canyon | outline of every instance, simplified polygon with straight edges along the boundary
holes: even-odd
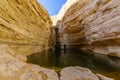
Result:
[[[58,35],[59,33],[59,39],[61,47],[61,48],[65,48],[61,45],[66,45],[66,49],[77,49],[86,51],[89,50],[96,54],[98,53],[112,56],[119,57],[120,59],[120,49],[119,45],[120,43],[119,38],[120,32],[119,24],[120,0],[67,0],[67,1],[63,6],[58,14],[54,16],[50,17],[47,11],[41,4],[39,4],[37,0],[1,0],[0,3],[0,79],[3,80],[114,80],[114,79],[103,76],[105,75],[100,74],[97,72],[93,72],[90,70],[86,68],[76,66],[74,67],[68,67],[64,68],[57,72],[55,69],[50,69],[26,62],[27,60],[27,56],[33,54],[37,52],[42,52],[53,48],[55,44],[55,34],[54,27],[57,27],[59,30]]]

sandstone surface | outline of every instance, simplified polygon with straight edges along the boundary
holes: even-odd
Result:
[[[49,37],[53,35],[51,32],[52,32],[52,28],[50,31],[50,27],[52,27],[52,23],[49,16],[47,11],[45,10],[43,6],[40,5],[37,1],[38,0],[0,0],[0,46],[4,45],[11,48],[8,49],[11,49],[15,51],[16,56],[23,55],[28,55],[32,53],[41,51],[46,50],[50,47],[51,44],[48,43],[53,41],[55,40],[53,40],[51,41],[52,38]],[[4,47],[3,50],[5,50]]]
[[[73,46],[77,46],[79,48],[83,47],[85,48],[89,48],[95,52],[113,56],[120,57],[120,45],[119,47],[120,41],[120,18],[119,14],[120,10],[120,0],[79,0],[75,3],[71,4],[71,5],[66,11],[62,19],[59,20],[61,20],[60,29],[60,37],[61,45],[67,44],[66,45],[70,46],[69,47]],[[62,12],[58,14],[58,15],[63,13]],[[57,25],[58,27],[60,26],[58,25]],[[68,1],[69,3],[69,0]]]
[[[46,50],[51,47],[50,46],[54,44],[54,36],[53,34],[54,32],[52,28],[52,23],[47,12],[42,6],[38,4],[37,0],[0,0],[0,79],[3,80],[59,80],[58,74],[52,69],[43,68],[39,66],[31,64],[26,63],[26,56],[33,53],[38,52],[45,50]],[[108,13],[107,15],[106,13],[108,12],[112,12],[111,10],[115,10],[116,11],[114,14],[118,15],[119,9],[119,0],[71,0],[67,0],[70,2],[64,7],[68,7],[59,12],[63,12],[59,19],[55,19],[57,20],[64,19],[59,23],[61,26],[60,33],[61,39],[61,43],[64,43],[64,37],[66,42],[66,44],[75,45],[92,45],[96,47],[97,46],[99,47],[97,42],[98,38],[103,38],[106,36],[95,37],[95,41],[93,38],[94,36],[90,33],[94,33],[94,31],[88,31],[88,28],[93,28],[98,25],[100,21],[99,22],[98,16],[99,18],[99,11],[96,10],[105,11],[106,15],[104,16],[108,16],[108,18],[104,17],[100,20],[105,20],[104,22],[108,21],[110,23],[108,19],[109,19]],[[69,67],[64,69],[63,69],[60,74],[61,74],[61,80],[91,80],[100,80],[97,76],[88,69],[84,68],[76,67]],[[101,78],[100,79],[105,79],[103,80],[110,79],[101,75],[97,75]],[[91,18],[90,18],[89,14],[93,15],[92,14],[93,11],[96,17]],[[117,17],[115,16],[114,16],[110,18],[111,19],[113,19],[113,23],[114,22],[120,21],[112,18]],[[115,49],[111,52],[111,56],[116,50],[116,48],[115,47],[111,49]],[[91,20],[91,19],[96,19],[92,21],[95,21],[96,25],[91,23]],[[92,26],[88,27],[87,20]],[[77,33],[77,36],[80,36],[75,38],[76,34],[72,35],[73,33]],[[109,25],[113,26],[117,23],[112,24],[112,23]],[[105,26],[107,30],[109,26]],[[90,37],[86,36],[90,34],[91,34]],[[103,39],[98,39],[102,42]],[[96,34],[98,34],[99,30],[98,30]],[[119,26],[120,25],[116,25],[115,27]],[[119,38],[118,36],[114,39]],[[120,51],[117,48],[118,52]],[[97,7],[96,9],[96,5],[97,3]],[[103,26],[102,24],[99,26]],[[74,2],[79,1],[76,3]],[[106,11],[107,8],[107,12]]]
[[[114,79],[106,77],[100,74],[96,74],[100,77],[98,77],[93,73],[89,70],[89,69],[76,66],[77,67],[67,67],[62,69],[60,73],[60,77],[61,75],[60,79],[63,80],[114,80]]]
[[[55,70],[43,68],[39,66],[31,64],[28,64],[17,59],[10,55],[12,53],[7,51],[7,54],[5,51],[1,51],[3,52],[0,52],[0,80],[59,80],[57,73],[56,74]]]

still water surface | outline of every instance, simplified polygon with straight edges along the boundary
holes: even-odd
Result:
[[[87,53],[80,51],[72,50],[68,50],[65,52],[61,50],[62,51],[56,51],[50,50],[52,51],[48,51],[40,52],[39,54],[39,52],[28,56],[28,61],[26,62],[35,64],[45,67],[59,67],[61,68],[69,66],[79,66],[88,68],[94,71],[105,72],[114,72],[118,71],[116,72],[120,71],[120,60],[119,58],[111,57],[104,55],[98,54],[94,54],[90,52],[85,52]]]

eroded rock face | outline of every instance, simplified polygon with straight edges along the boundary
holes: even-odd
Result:
[[[5,46],[6,46],[13,50],[16,55],[17,52],[17,56],[19,54],[25,55],[29,55],[31,53],[37,52],[39,51],[46,50],[51,46],[49,45],[50,39],[50,33],[53,31],[49,29],[52,25],[52,23],[47,12],[37,1],[38,0],[5,0],[1,0],[0,3],[0,44],[5,44]],[[3,50],[5,50],[4,48]]]
[[[120,15],[119,17],[120,11],[120,0],[79,0],[75,3],[73,3],[73,5],[69,7],[64,15],[64,16],[61,22],[62,26],[62,29],[60,29],[60,38],[62,46],[64,44],[73,46],[75,45],[80,46],[77,48],[84,47],[91,48],[94,52],[99,53],[105,54],[108,55],[117,56],[115,57],[120,57],[120,46],[119,48],[120,40]]]

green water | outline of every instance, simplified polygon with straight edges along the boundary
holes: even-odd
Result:
[[[28,61],[26,62],[35,64],[45,67],[54,67],[61,68],[71,66],[79,66],[91,69],[93,71],[101,73],[111,77],[115,78],[115,80],[119,80],[120,78],[120,58],[110,57],[105,55],[97,54],[93,54],[93,53],[89,51],[90,52],[85,52],[73,50],[69,50],[65,51],[65,52],[61,50],[62,51],[54,51],[50,50],[52,51],[46,51],[39,53],[39,52],[28,56]],[[115,74],[115,76],[118,75],[117,77],[114,77]]]

